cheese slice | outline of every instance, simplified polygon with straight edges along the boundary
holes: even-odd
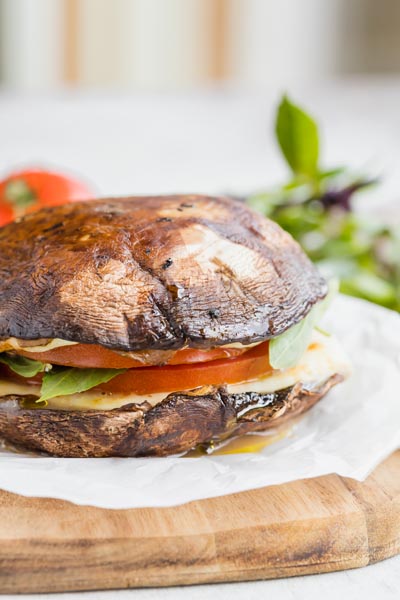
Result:
[[[61,396],[48,400],[45,408],[49,409],[72,410],[112,410],[133,403],[141,403],[148,402],[153,406],[162,401],[169,393],[159,393],[147,395],[139,395],[135,394],[127,395],[109,393],[89,390],[89,391],[69,395]],[[0,397],[9,395],[24,396],[40,396],[40,386],[27,385],[11,382],[4,380],[0,380]],[[43,404],[38,404],[37,408],[43,409]],[[30,407],[34,408],[33,402]]]
[[[0,341],[0,352],[4,352],[12,350],[24,350],[25,352],[40,353],[64,346],[77,344],[78,343],[55,338],[50,340],[37,340],[38,344],[34,345],[36,340],[22,340],[12,337]],[[40,341],[45,343],[39,344]]]
[[[0,340],[0,352],[5,352],[13,350],[24,350],[25,352],[38,353],[46,352],[60,347],[80,344],[77,342],[69,341],[57,338],[42,340],[24,340],[13,337],[4,340]],[[221,348],[244,348],[249,349],[263,342],[257,342],[247,345],[237,342],[221,346]],[[125,356],[130,356],[139,359],[140,355],[140,352],[114,351]]]
[[[254,381],[228,385],[228,392],[233,393],[240,393],[250,391],[261,393],[269,393],[283,389],[291,386],[298,382],[307,383],[324,381],[334,374],[338,373],[346,377],[350,375],[351,371],[351,365],[347,356],[338,341],[334,336],[327,336],[314,330],[311,343],[299,363],[294,367],[288,369],[269,372]]]
[[[311,343],[299,363],[293,368],[268,372],[256,379],[250,381],[226,385],[229,393],[241,393],[251,391],[261,393],[269,393],[292,386],[297,382],[308,383],[319,383],[338,373],[346,377],[352,372],[349,360],[340,345],[334,336],[326,336],[314,330]],[[154,406],[167,397],[171,392],[146,395],[132,394],[128,395],[114,394],[90,390],[89,391],[70,395],[57,397],[49,400],[46,408],[64,410],[112,410],[133,403],[138,404],[147,402]],[[40,386],[19,384],[4,380],[0,380],[0,396],[11,395],[24,396],[29,395],[40,396]],[[175,391],[186,391],[181,389]]]

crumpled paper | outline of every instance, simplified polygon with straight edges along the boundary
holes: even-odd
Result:
[[[288,437],[270,445],[258,452],[226,455],[207,455],[198,457],[71,459],[24,455],[5,451],[0,451],[0,488],[23,495],[64,499],[79,504],[118,509],[141,507],[162,507],[180,504],[194,500],[223,495],[304,478],[309,478],[331,473],[362,480],[387,456],[400,446],[400,318],[398,314],[360,300],[339,296],[330,307],[323,325],[340,339],[353,363],[354,374],[344,383],[337,386],[298,423]]]

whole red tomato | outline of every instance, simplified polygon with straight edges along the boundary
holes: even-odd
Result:
[[[19,217],[43,207],[64,204],[70,202],[90,199],[94,197],[93,192],[83,183],[69,176],[60,173],[36,169],[28,169],[12,173],[0,182],[0,227]]]

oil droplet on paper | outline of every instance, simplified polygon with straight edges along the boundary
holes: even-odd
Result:
[[[183,457],[193,458],[208,455],[216,456],[232,454],[255,453],[262,451],[266,447],[275,443],[289,436],[292,431],[293,426],[282,428],[272,432],[260,433],[250,433],[233,438],[223,442],[212,442],[207,445],[203,445],[196,448],[183,455]]]

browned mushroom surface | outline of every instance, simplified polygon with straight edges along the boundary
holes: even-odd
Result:
[[[206,444],[249,432],[267,430],[278,426],[308,410],[326,394],[329,389],[344,378],[337,374],[318,384],[297,384],[281,391],[265,394],[250,392],[230,395],[225,388],[211,388],[172,394],[153,408],[148,404],[132,404],[120,409],[105,411],[74,411],[26,408],[27,400],[16,396],[3,397],[0,401],[0,437],[25,449],[44,451],[53,455],[69,457],[144,456],[160,456],[185,452],[200,444]]]
[[[297,244],[275,224],[252,212],[244,204],[230,199],[201,196],[167,196],[100,200],[44,209],[0,229],[0,339],[15,337],[23,339],[59,338],[71,341],[101,345],[118,350],[167,349],[189,346],[203,348],[234,342],[250,343],[276,336],[303,318],[317,301],[326,295],[326,284]]]

